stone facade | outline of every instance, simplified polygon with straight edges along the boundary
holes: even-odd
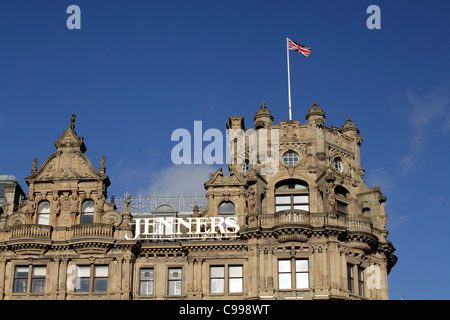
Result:
[[[263,158],[252,159],[251,149],[231,155],[244,161],[235,161],[229,165],[229,175],[221,169],[211,174],[205,184],[207,203],[205,210],[193,209],[192,217],[237,217],[240,229],[237,238],[225,239],[214,238],[157,240],[125,240],[134,236],[133,214],[130,210],[130,197],[126,197],[122,212],[118,211],[115,204],[107,201],[107,188],[110,183],[105,167],[105,157],[101,158],[99,169],[95,169],[85,154],[84,140],[75,131],[75,114],[71,119],[69,127],[55,143],[57,151],[46,159],[39,168],[34,160],[30,176],[25,179],[28,185],[27,199],[22,205],[3,211],[0,216],[0,299],[290,299],[388,299],[387,275],[396,262],[393,245],[387,240],[385,198],[379,187],[368,187],[363,180],[364,173],[360,161],[360,147],[362,139],[355,124],[349,117],[342,127],[326,127],[324,111],[315,102],[306,115],[306,123],[283,121],[273,125],[273,117],[264,103],[254,116],[254,128],[246,129],[243,117],[230,117],[226,128],[246,132],[278,132],[278,145],[270,137],[269,145],[278,147],[268,149],[267,156],[277,160],[277,170],[268,172]],[[166,208],[161,208],[155,214],[177,214]]]

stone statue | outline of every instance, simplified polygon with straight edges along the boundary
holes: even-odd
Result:
[[[76,116],[73,112],[72,115],[73,116],[71,116],[69,128],[73,130],[75,128],[75,124]]]
[[[60,204],[58,195],[54,195],[52,200],[53,200],[51,204],[51,214],[55,216],[59,214],[60,210]]]
[[[328,183],[327,198],[327,212],[333,212],[335,211],[335,207],[336,199],[335,197],[333,183],[331,182]]]
[[[4,202],[3,203],[3,213],[6,213],[7,214],[9,210],[10,205],[9,201],[5,198]]]
[[[130,211],[131,198],[130,194],[127,194],[126,199],[124,201],[124,213],[128,213],[129,215]]]
[[[32,168],[31,172],[32,174],[36,172],[37,170],[37,165],[38,159],[36,158],[35,157],[32,163]]]

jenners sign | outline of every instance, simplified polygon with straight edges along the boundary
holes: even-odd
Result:
[[[134,219],[135,225],[135,234],[134,238],[130,238],[125,234],[125,240],[148,239],[182,239],[184,238],[189,239],[213,237],[224,238],[232,238],[236,237],[239,230],[238,221],[237,217],[214,217],[192,218],[157,217],[153,218],[140,218]]]

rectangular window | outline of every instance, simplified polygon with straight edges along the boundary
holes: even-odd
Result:
[[[29,289],[31,293],[44,293],[45,289],[46,271],[46,266],[18,266],[15,268],[14,279],[14,293],[27,293]]]
[[[347,275],[348,289],[352,294],[354,291],[354,284],[353,269],[353,265],[349,264],[347,264]]]
[[[243,265],[231,265],[229,266],[210,266],[210,293],[238,293],[243,292]]]
[[[169,295],[181,295],[182,283],[182,269],[180,268],[169,268],[169,275],[168,279],[169,283],[168,292]]]
[[[104,266],[102,265],[98,266],[92,265],[86,266],[77,266],[76,271],[76,283],[75,292],[107,292],[108,280],[108,266]]]
[[[279,289],[304,289],[309,288],[309,272],[308,259],[283,259],[278,261],[278,283]],[[296,272],[292,272],[293,269]]]
[[[228,274],[229,280],[228,278],[229,288],[229,292],[232,293],[236,293],[243,292],[243,266],[229,266],[228,270]]]
[[[225,291],[225,267],[223,266],[214,266],[210,267],[210,289],[211,293],[224,293]]]
[[[295,259],[296,269],[296,288],[299,289],[304,289],[309,287],[309,281],[308,264],[308,260],[306,259],[297,259],[296,261]]]
[[[144,268],[140,269],[140,295],[152,295],[153,293],[154,279],[154,272],[153,268]]]
[[[14,292],[17,293],[26,293],[27,291],[29,267],[27,266],[16,267],[15,269],[14,288]]]
[[[360,296],[364,296],[364,269],[363,269],[359,267],[358,270],[358,293]]]
[[[88,266],[77,266],[76,271],[76,286],[75,291],[78,292],[89,292],[90,290],[90,279],[91,267],[90,265]]]
[[[290,210],[294,209],[299,210],[309,211],[309,195],[305,194],[306,195],[298,195],[293,194],[289,195],[276,195],[275,199],[276,211],[276,212],[286,210]]]
[[[108,276],[108,266],[94,266],[94,287],[93,291],[96,292],[107,292]]]
[[[37,266],[32,268],[31,291],[31,292],[36,293],[44,293],[45,289],[46,271],[46,267],[44,266]]]
[[[292,287],[291,283],[292,279],[291,272],[291,260],[280,260],[278,261],[279,273],[279,289],[291,289]]]

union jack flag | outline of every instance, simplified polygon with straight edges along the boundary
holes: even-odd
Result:
[[[288,38],[287,37],[288,41],[289,50],[297,50],[302,54],[307,57],[311,54],[311,48],[297,43]]]

